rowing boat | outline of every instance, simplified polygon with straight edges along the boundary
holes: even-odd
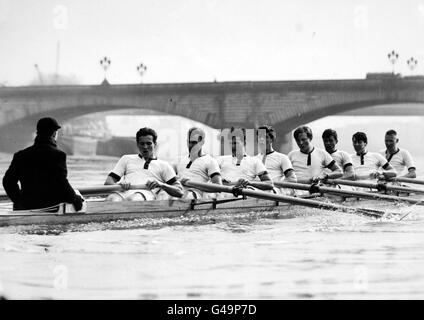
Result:
[[[254,213],[259,216],[289,217],[293,215],[293,211],[290,209],[291,205],[269,200],[237,198],[233,199],[204,201],[180,200],[139,201],[123,202],[95,201],[87,201],[86,211],[84,213],[66,212],[69,207],[62,204],[58,206],[59,211],[54,213],[41,210],[31,210],[23,212],[9,212],[5,214],[0,214],[0,227],[15,225],[48,225],[78,223],[105,222],[121,220],[129,220],[149,218],[167,218],[190,217],[199,217],[208,215],[217,216],[227,214],[231,215],[249,212]]]
[[[234,198],[203,200],[176,200],[136,201],[112,202],[99,199],[86,201],[86,206],[84,212],[75,212],[70,204],[60,204],[56,206],[57,212],[51,212],[52,208],[18,211],[10,211],[0,215],[0,227],[15,225],[46,225],[78,223],[104,222],[123,220],[162,218],[193,217],[231,215],[250,212],[260,216],[271,216],[279,218],[292,217],[303,211],[299,210],[292,210],[292,205],[297,205],[329,210],[333,210],[352,213],[356,213],[373,217],[382,218],[387,212],[373,209],[357,208],[353,203],[349,206],[320,201],[312,200],[307,197],[295,197],[274,194],[267,192],[210,184],[188,181],[188,186],[211,192],[220,192],[234,194]],[[99,187],[95,190],[88,190],[94,193],[98,192]],[[296,187],[295,183],[290,187]]]

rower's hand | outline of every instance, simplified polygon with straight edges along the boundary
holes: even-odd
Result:
[[[80,211],[82,208],[84,200],[81,196],[77,195],[76,195],[73,201],[73,204],[76,211]]]
[[[324,173],[321,174],[317,176],[312,177],[311,179],[311,183],[315,183],[324,182],[328,179],[328,174]]]
[[[373,179],[381,180],[385,179],[385,177],[384,173],[381,173],[377,171],[372,173],[371,172],[370,177]]]
[[[231,183],[231,181],[227,179],[222,179],[222,183],[225,185],[230,185]]]
[[[318,178],[319,182],[326,182],[328,179],[329,175],[327,173],[323,173],[319,175]]]
[[[185,185],[186,182],[190,180],[187,178],[180,178],[180,181],[182,185]]]
[[[131,186],[131,183],[129,182],[124,182],[126,181],[119,183],[123,190],[129,190]]]
[[[238,187],[244,187],[242,188],[249,186],[247,185],[251,185],[250,184],[249,180],[242,178],[240,179],[239,179],[236,185]]]
[[[147,188],[150,190],[157,188],[162,188],[163,184],[163,183],[160,182],[155,180],[148,180],[146,183]]]
[[[393,178],[390,174],[389,172],[383,172],[380,174],[380,178],[379,179],[389,180]]]

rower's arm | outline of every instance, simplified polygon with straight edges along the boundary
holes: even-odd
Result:
[[[220,174],[218,173],[214,174],[210,177],[212,183],[222,185],[222,178]]]
[[[328,168],[332,171],[332,172],[328,174],[327,175],[326,179],[337,179],[343,176],[343,173],[340,167],[334,162],[332,166]]]
[[[294,170],[293,169],[289,169],[284,172],[285,180],[287,182],[297,182],[297,178]]]
[[[266,172],[263,173],[259,175],[258,175],[261,181],[262,182],[257,183],[254,181],[249,181],[249,185],[250,185],[258,189],[265,190],[272,190],[274,186],[272,181],[270,178],[268,173]]]
[[[355,180],[355,173],[354,168],[352,164],[348,164],[344,169],[344,174],[342,178],[342,179],[347,180]]]
[[[402,177],[411,178],[416,178],[416,169],[414,168],[409,168],[408,171],[409,172]]]
[[[115,184],[120,180],[115,177],[111,175],[108,175],[104,183],[104,185],[111,185]]]
[[[386,163],[382,168],[384,171],[381,173],[383,174],[385,179],[388,179],[396,177],[397,174],[395,169],[394,168],[390,163]]]
[[[326,167],[332,171],[330,173],[324,172],[323,172],[318,176],[313,176],[312,178],[306,179],[298,179],[298,183],[308,184],[312,183],[316,183],[321,181],[325,182],[328,179],[337,179],[343,176],[343,173],[339,166],[334,162],[333,163],[330,167]]]
[[[415,164],[409,151],[405,150],[403,150],[404,158],[404,164],[408,170],[408,171],[409,172],[402,177],[411,178],[416,178],[416,169]]]
[[[158,181],[158,186],[165,191],[171,196],[180,198],[183,196],[183,192],[181,183],[175,178],[172,179],[166,183],[159,183]]]

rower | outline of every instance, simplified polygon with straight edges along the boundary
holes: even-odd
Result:
[[[322,135],[323,142],[325,149],[331,156],[335,161],[339,167],[343,170],[343,174],[342,179],[350,180],[354,180],[355,176],[354,168],[353,168],[351,156],[345,151],[335,149],[338,142],[338,138],[336,130],[331,129],[326,129]]]
[[[356,180],[373,179],[388,179],[392,178],[396,176],[396,172],[392,165],[379,153],[368,152],[366,148],[367,144],[367,137],[365,133],[361,132],[356,132],[352,137],[353,146],[356,152],[356,153],[351,155],[356,175]],[[382,171],[378,170],[382,169]]]
[[[183,194],[181,183],[177,179],[175,172],[171,165],[165,161],[157,159],[154,155],[155,150],[157,146],[157,134],[152,128],[140,128],[136,135],[137,146],[139,150],[139,154],[123,155],[109,174],[104,185],[120,184],[124,190],[123,192],[115,192],[109,195],[107,200],[112,201],[138,201],[167,199],[169,196],[181,198]],[[140,189],[130,190],[132,184],[145,184],[148,190]]]
[[[408,150],[403,149],[396,147],[399,140],[397,137],[397,132],[394,130],[388,130],[385,135],[385,140],[386,150],[381,150],[380,152],[394,168],[396,171],[398,176],[402,177],[411,178],[416,178],[416,168],[413,161],[412,157]]]
[[[271,179],[265,166],[258,158],[247,155],[245,150],[246,144],[246,130],[243,128],[236,128],[232,127],[229,134],[229,140],[231,144],[232,155],[225,155],[218,158],[218,162],[221,169],[222,180],[223,184],[234,185],[237,187],[251,187],[263,190],[273,190],[273,184]],[[253,181],[258,177],[261,182]]]
[[[179,178],[182,183],[187,180],[195,181],[205,183],[211,182],[217,184],[222,184],[220,169],[217,160],[208,154],[205,153],[201,150],[205,142],[205,133],[203,129],[197,127],[193,127],[188,130],[187,139],[187,145],[189,152],[189,156],[185,158],[176,165],[176,170]],[[193,199],[208,198],[212,195],[209,193],[205,193],[198,189],[190,188],[183,186],[184,195],[183,196],[184,199]]]
[[[325,150],[314,147],[311,142],[313,138],[312,130],[306,126],[301,126],[296,129],[293,135],[300,150],[294,150],[289,153],[288,156],[291,161],[299,183],[315,183],[329,179],[335,179],[344,175],[336,162]],[[329,169],[329,172],[326,172],[325,169]]]
[[[273,148],[273,144],[276,139],[276,133],[272,126],[264,125],[259,127],[257,132],[259,145],[259,153],[256,157],[264,164],[272,181],[277,182],[283,181],[290,182],[298,182],[290,160],[287,155],[276,151]],[[292,190],[274,187],[275,193],[291,194]]]

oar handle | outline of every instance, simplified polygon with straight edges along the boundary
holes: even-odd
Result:
[[[79,191],[82,195],[104,194],[106,194],[111,192],[120,191],[124,191],[124,190],[120,184],[116,184],[112,185],[102,185],[98,186],[82,187],[76,187],[75,189]],[[147,184],[132,184],[134,185],[130,185],[130,190],[135,190],[139,189],[142,190],[146,190],[148,189],[146,185]],[[10,200],[5,192],[1,192],[0,195],[0,200]]]
[[[81,192],[81,194],[85,195],[103,193],[108,193],[116,191],[124,191],[123,187],[119,184],[115,184],[111,185],[106,185],[96,186],[86,187],[74,188]],[[147,184],[131,184],[129,190],[141,189],[146,190],[144,189],[148,189],[146,185]]]
[[[261,181],[256,181],[256,180],[254,181],[249,181],[249,185],[262,190],[271,190],[273,186],[273,184]],[[230,186],[236,186],[238,185],[238,181],[232,181],[230,182],[223,182],[223,185]]]

